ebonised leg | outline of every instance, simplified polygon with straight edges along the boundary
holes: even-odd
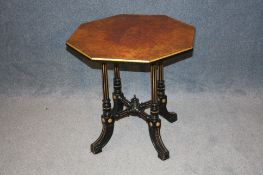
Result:
[[[114,92],[112,94],[114,105],[112,110],[112,114],[114,115],[123,110],[123,105],[124,105],[122,101],[120,99],[123,95],[121,88],[121,80],[120,75],[119,66],[118,64],[114,64],[114,80],[113,78]]]
[[[148,122],[149,132],[151,140],[158,154],[158,156],[161,160],[165,160],[169,158],[169,152],[166,148],[162,141],[160,133],[161,121],[159,118],[158,114],[159,112],[159,106],[157,102],[157,81],[156,83],[157,77],[157,66],[155,65],[151,65],[151,85],[152,97],[151,114],[149,117]]]
[[[170,122],[172,123],[176,121],[177,121],[177,114],[174,112],[168,112],[167,107],[167,96],[165,94],[165,86],[163,70],[163,66],[164,65],[160,64],[158,66],[158,75],[157,90],[159,105],[159,114],[164,118]]]
[[[102,99],[103,105],[103,113],[101,117],[101,119],[103,127],[101,133],[99,137],[95,142],[91,144],[91,152],[95,154],[99,153],[101,152],[103,147],[107,144],[111,137],[113,133],[114,127],[114,118],[112,118],[111,111],[111,105],[109,97],[108,79],[107,68],[107,64],[103,63],[102,65],[102,69],[103,91],[103,101]]]

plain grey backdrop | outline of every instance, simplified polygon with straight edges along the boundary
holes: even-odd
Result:
[[[162,0],[142,0],[138,1],[120,0],[109,1],[89,0],[70,0],[66,1],[52,0],[0,0],[0,7],[0,110],[0,137],[0,174],[122,174],[125,170],[127,174],[235,174],[263,174],[262,131],[263,118],[262,114],[263,86],[263,0]],[[176,124],[164,123],[162,130],[164,139],[171,153],[171,159],[163,163],[158,160],[148,137],[146,125],[138,119],[126,119],[119,124],[114,137],[102,155],[94,156],[89,152],[89,144],[96,139],[100,131],[99,116],[101,112],[101,79],[100,70],[92,69],[66,50],[65,42],[80,23],[122,13],[137,14],[164,14],[196,26],[196,32],[194,52],[191,58],[165,67],[165,75],[169,105],[172,110],[176,106],[180,117]],[[129,99],[134,93],[144,100],[149,97],[149,72],[131,72],[124,71],[122,75],[123,89]],[[216,145],[222,145],[215,148],[210,145],[200,146],[206,139]],[[208,134],[207,138],[192,136],[200,131],[200,135]],[[65,132],[71,136],[72,140],[66,140]],[[70,147],[65,146],[73,142],[77,144]],[[205,122],[207,127],[198,130]],[[219,126],[228,126],[229,131],[225,128]],[[79,122],[74,123],[77,117]]]
[[[262,21],[263,16],[262,12],[263,4],[261,0],[241,1],[171,1],[58,1],[14,1],[9,1],[1,1],[0,46],[1,52],[0,93],[11,95],[25,93],[38,95],[54,92],[61,88],[66,91],[75,88],[79,90],[85,90],[91,87],[90,81],[94,78],[94,71],[82,64],[65,50],[65,42],[80,23],[97,19],[121,13],[154,14],[164,14],[179,19],[196,26],[196,32],[195,49],[193,58],[166,68],[172,83],[183,85],[190,91],[201,91],[213,89],[221,91],[228,89],[244,93],[248,88],[257,89],[261,88],[263,83],[263,75],[262,42],[263,38]]]

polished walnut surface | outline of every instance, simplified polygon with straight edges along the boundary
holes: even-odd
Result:
[[[92,60],[114,61],[121,62],[127,62],[150,63],[186,51],[191,50],[193,47],[195,28],[192,26],[167,16],[163,15],[129,15],[123,14],[81,24],[67,41],[66,44],[70,47],[74,49]]]

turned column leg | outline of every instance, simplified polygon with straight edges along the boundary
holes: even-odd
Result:
[[[159,64],[158,65],[158,75],[157,90],[159,105],[159,114],[164,118],[170,122],[172,123],[173,122],[177,121],[177,114],[173,112],[168,112],[167,107],[167,96],[165,94],[165,85],[163,69],[163,64],[161,63]]]
[[[95,142],[91,144],[91,152],[95,154],[99,153],[101,152],[103,147],[107,144],[111,137],[113,133],[114,127],[114,118],[112,118],[111,111],[111,105],[109,97],[108,77],[107,69],[107,65],[108,64],[104,63],[102,65],[102,75],[103,93],[103,101],[102,99],[103,104],[102,105],[103,109],[103,113],[101,117],[101,119],[103,127],[101,133],[99,137]]]
[[[159,112],[159,105],[157,101],[157,66],[155,65],[151,65],[151,99],[152,97],[151,111],[150,109],[151,114],[149,117],[148,122],[149,132],[151,140],[158,154],[158,156],[161,160],[165,160],[169,158],[169,152],[164,145],[160,135],[161,121],[159,118],[158,114]]]
[[[123,95],[122,91],[121,82],[119,67],[119,64],[114,64],[114,80],[113,78],[114,92],[112,94],[114,104],[112,112],[112,115],[114,115],[123,110],[123,105],[124,105],[120,99]]]

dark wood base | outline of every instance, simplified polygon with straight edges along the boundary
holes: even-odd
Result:
[[[176,121],[177,121],[177,114],[174,112],[168,112],[166,105],[167,105],[167,97],[166,94],[164,98],[160,98],[159,101],[160,101],[159,114],[160,115],[164,118],[171,123],[172,123]]]
[[[155,90],[153,86],[152,87],[152,92],[156,92],[152,94],[152,100],[140,103],[139,99],[135,96],[130,100],[125,97],[121,90],[121,81],[119,77],[119,72],[118,68],[115,72],[114,85],[113,99],[114,105],[111,109],[110,100],[107,96],[107,84],[107,80],[108,79],[104,78],[103,89],[104,93],[103,108],[103,114],[101,117],[103,127],[101,133],[99,137],[95,142],[91,144],[91,152],[95,154],[100,153],[102,149],[108,142],[113,134],[115,120],[116,121],[126,117],[132,116],[136,116],[144,120],[148,124],[149,130],[149,134],[152,142],[158,154],[158,156],[161,160],[165,160],[169,158],[169,152],[165,146],[163,142],[160,134],[161,124],[161,120],[159,117],[159,115],[171,123],[177,121],[177,114],[173,112],[168,112],[166,107],[167,103],[167,97],[164,93],[164,81],[159,79],[158,84],[154,78],[153,81],[153,85],[156,84]],[[152,113],[148,114],[144,111],[149,108]],[[107,77],[104,69],[103,74]],[[154,73],[151,77],[155,77]]]
[[[112,118],[107,118],[102,116],[101,118],[103,127],[102,130],[102,131],[98,139],[92,144],[91,145],[91,152],[95,154],[99,154],[98,153],[102,152],[102,148],[106,145],[112,136],[114,128],[114,120],[110,119]]]

